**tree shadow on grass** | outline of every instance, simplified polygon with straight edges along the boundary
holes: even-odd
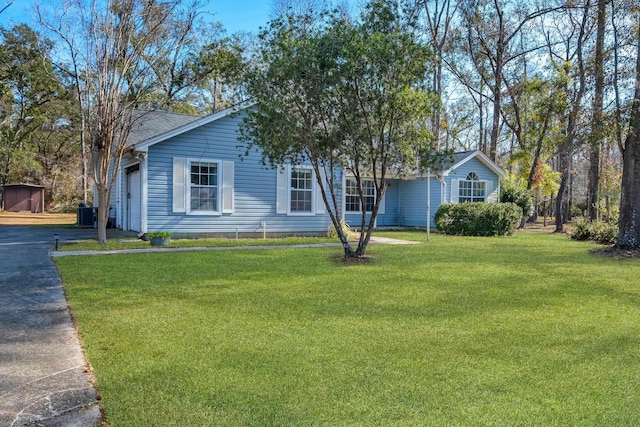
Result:
[[[635,259],[640,258],[640,250],[632,250],[624,249],[614,246],[606,246],[608,247],[593,249],[591,252],[592,254],[600,257],[611,258],[618,260]]]

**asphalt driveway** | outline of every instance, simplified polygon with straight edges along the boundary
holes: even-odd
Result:
[[[94,426],[100,417],[97,394],[74,328],[57,271],[49,255],[55,244],[54,234],[59,234],[61,241],[96,238],[96,229],[64,229],[33,227],[0,226],[0,427],[29,425],[48,426]]]

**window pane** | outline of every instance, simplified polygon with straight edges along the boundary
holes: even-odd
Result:
[[[311,185],[312,183],[312,174],[311,170],[306,170],[294,169],[291,173],[291,187],[295,189],[305,189],[309,190],[313,187]]]
[[[346,212],[362,212],[360,199],[357,188],[357,183],[355,179],[347,179],[345,191],[346,192],[345,205]],[[361,180],[363,188],[363,192],[365,211],[371,212],[375,203],[375,185],[373,181],[368,179],[366,180]]]
[[[346,189],[345,187],[346,194],[345,207],[346,211],[352,212],[356,212],[360,211],[360,205],[359,200],[357,194],[357,185],[355,179],[346,179]]]
[[[292,169],[291,174],[291,184],[290,207],[291,212],[312,212],[313,181],[313,177],[312,170],[308,169]]]
[[[474,191],[473,193],[474,197],[484,197],[485,191],[485,183],[483,182],[478,182],[476,183],[475,184]]]
[[[191,165],[191,211],[217,211],[217,175],[218,165],[215,163],[199,162],[193,162]]]
[[[291,212],[311,212],[311,192],[304,190],[292,190],[291,197]]]

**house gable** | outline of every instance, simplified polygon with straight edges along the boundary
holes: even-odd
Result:
[[[457,163],[447,170],[447,174],[442,174],[446,188],[444,197],[442,202],[450,202],[457,203],[459,200],[460,181],[466,181],[470,174],[474,176],[485,186],[484,195],[484,201],[491,202],[497,202],[499,197],[499,191],[500,179],[505,173],[497,174],[501,169],[496,170],[497,166],[492,167],[493,161],[489,165],[484,162],[481,156],[467,156],[464,160]]]
[[[238,113],[254,105],[253,103],[243,103],[238,105],[198,119],[190,121],[186,123],[165,132],[139,142],[133,145],[135,150],[145,152],[151,146],[170,139],[228,117]]]
[[[453,164],[446,166],[442,173],[443,176],[447,176],[452,172],[464,166],[468,162],[475,160],[481,162],[484,166],[495,174],[501,179],[504,179],[506,175],[504,171],[488,158],[485,154],[478,150],[461,152],[454,154]]]

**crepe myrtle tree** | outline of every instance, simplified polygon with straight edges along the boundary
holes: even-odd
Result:
[[[264,164],[275,166],[287,163],[294,165],[305,162],[313,167],[325,206],[344,249],[345,257],[363,257],[365,253],[389,178],[426,165],[422,163],[433,139],[426,125],[437,103],[434,95],[421,90],[431,56],[429,49],[416,35],[414,24],[396,0],[374,0],[365,5],[358,19],[353,19],[340,10],[300,15],[283,15],[273,20],[259,36],[260,46],[247,73],[247,88],[256,105],[244,118],[239,137],[248,142],[247,152],[256,146],[262,152]],[[360,228],[362,232],[354,249],[341,227],[340,179],[342,171],[354,178],[362,212]],[[375,186],[375,200],[371,211],[366,213],[363,186],[365,179],[372,179]]]
[[[168,69],[167,58],[171,58],[176,66],[175,52],[184,50],[183,45],[193,32],[199,0],[69,0],[61,3],[51,2],[48,7],[37,6],[40,24],[60,42],[61,57],[71,62],[59,64],[60,69],[65,69],[75,83],[83,130],[88,136],[91,153],[90,168],[93,172],[97,196],[98,241],[104,245],[107,241],[106,231],[111,197],[131,129],[145,116],[138,112],[153,105],[150,101],[159,93],[167,93],[162,91],[163,83],[157,69]],[[174,87],[170,93],[180,92]],[[167,30],[172,28],[177,35]]]

